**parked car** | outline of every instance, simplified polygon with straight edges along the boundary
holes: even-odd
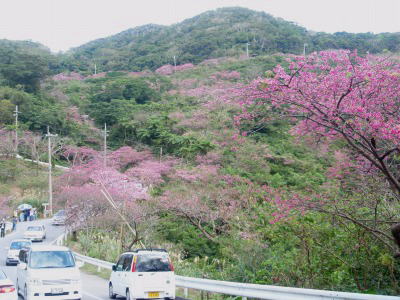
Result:
[[[65,210],[59,210],[53,217],[51,223],[52,221],[52,225],[65,225],[66,219],[66,214]]]
[[[135,251],[123,253],[119,258],[117,264],[112,267],[112,271],[109,283],[109,297],[114,300],[117,295],[124,296],[127,300],[138,299],[150,299],[154,298],[171,299],[175,299],[175,280],[174,269],[168,254],[166,250],[162,249],[139,249]]]
[[[72,252],[67,247],[48,245],[33,245],[28,249],[22,249],[19,256],[20,262],[17,268],[17,288],[18,294],[22,294],[25,300],[41,299],[64,300],[80,300],[82,297],[82,286],[79,268],[82,264],[76,262]]]
[[[46,239],[46,233],[45,226],[43,225],[31,225],[33,226],[28,226],[25,232],[24,233],[24,238],[33,241],[44,241],[42,240]]]
[[[19,262],[19,253],[21,249],[30,247],[32,243],[30,240],[24,239],[17,239],[11,241],[10,246],[8,249],[7,247],[8,251],[6,261],[6,266],[13,265],[17,265]]]
[[[4,272],[0,270],[0,300],[17,300],[18,298],[17,292],[13,282],[8,278]]]

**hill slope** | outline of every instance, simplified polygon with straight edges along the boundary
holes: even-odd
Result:
[[[249,43],[250,56],[279,52],[286,53],[302,53],[304,43],[307,43],[307,51],[327,49],[357,49],[362,52],[378,53],[386,49],[392,51],[399,51],[400,33],[375,35],[370,33],[360,34],[353,34],[344,32],[332,34],[310,32],[295,24],[262,12],[258,12],[243,8],[234,7],[224,8],[206,12],[177,24],[169,26],[163,26],[151,24],[130,29],[113,36],[93,41],[72,50],[64,58],[63,65],[72,71],[86,71],[93,68],[95,61],[99,71],[122,70],[141,70],[147,68],[153,69],[168,63],[172,64],[174,55],[178,64],[190,62],[197,63],[205,59],[226,56],[242,55],[246,54],[246,44]]]

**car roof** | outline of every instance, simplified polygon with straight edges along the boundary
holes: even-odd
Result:
[[[145,250],[133,251],[122,253],[125,254],[139,255],[146,254],[159,254],[168,255],[168,253],[166,251],[157,249],[152,250],[148,249],[150,250]]]
[[[27,239],[15,239],[13,240],[9,243],[18,242],[30,242],[31,244],[31,241]]]
[[[38,245],[32,244],[31,248],[31,251],[70,251],[70,249],[68,247],[52,245]]]

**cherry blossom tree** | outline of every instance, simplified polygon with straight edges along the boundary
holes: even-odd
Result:
[[[294,56],[289,58],[287,69],[279,65],[271,72],[266,74],[268,78],[259,78],[241,92],[241,104],[245,110],[237,120],[240,124],[243,120],[265,120],[264,117],[274,112],[292,119],[299,120],[293,132],[302,135],[310,135],[318,139],[322,138],[330,141],[341,140],[346,142],[350,158],[355,162],[354,167],[362,173],[382,177],[388,183],[387,188],[392,191],[392,197],[400,201],[400,162],[398,158],[400,151],[400,63],[386,58],[369,56],[365,57],[358,56],[356,52],[344,51],[324,51],[304,57]]]
[[[0,158],[10,158],[14,156],[15,154],[15,133],[11,131],[3,129],[0,128]]]

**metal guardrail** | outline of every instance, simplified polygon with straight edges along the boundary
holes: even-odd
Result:
[[[181,287],[229,295],[238,296],[261,299],[280,300],[331,300],[335,299],[339,300],[399,300],[400,297],[363,294],[331,291],[311,289],[298,288],[264,285],[222,281],[187,277],[176,276],[176,285]]]
[[[49,164],[46,162],[39,161],[25,158],[21,156],[18,154],[16,157],[19,159],[29,162],[30,162],[46,167],[48,167]],[[55,168],[58,168],[62,170],[70,170],[68,169],[70,168],[59,165],[54,165]]]
[[[185,289],[185,297],[187,297],[187,289],[194,289],[209,292],[243,297],[243,299],[252,298],[274,300],[400,300],[399,296],[389,296],[365,294],[309,289],[264,285],[232,282],[186,277],[176,275],[176,287],[181,287]],[[74,253],[77,260],[97,266],[99,270],[102,268],[112,270],[113,263],[85,256],[78,253]],[[66,239],[68,233],[65,233],[52,242],[53,244],[62,245]]]
[[[111,270],[114,263],[112,263],[105,261],[82,255],[78,253],[74,252],[75,257],[76,259],[96,266],[101,269],[102,268],[106,269]]]

